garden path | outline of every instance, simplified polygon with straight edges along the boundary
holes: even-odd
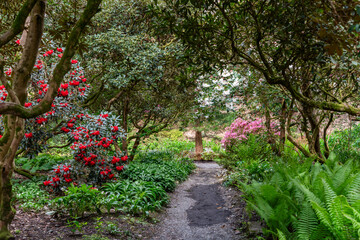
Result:
[[[238,219],[238,213],[233,204],[238,200],[234,200],[234,195],[240,195],[232,189],[226,188],[221,185],[221,177],[225,170],[216,163],[212,162],[196,162],[197,168],[187,181],[179,185],[175,191],[171,196],[171,201],[163,218],[156,228],[156,234],[150,239],[169,240],[203,240],[201,239],[211,240],[246,239],[245,233],[236,230],[235,220]]]

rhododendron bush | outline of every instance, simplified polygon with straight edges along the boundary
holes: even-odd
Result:
[[[25,129],[25,136],[22,141],[20,147],[25,150],[25,155],[33,156],[47,148],[47,141],[56,135],[60,134],[69,142],[73,155],[73,159],[69,159],[69,162],[56,167],[50,179],[44,182],[44,186],[49,186],[52,190],[59,191],[61,187],[74,183],[84,182],[95,185],[115,178],[117,172],[122,171],[124,163],[128,160],[121,152],[114,151],[114,144],[119,140],[125,136],[124,130],[120,128],[120,119],[113,114],[106,112],[96,115],[88,113],[81,107],[81,103],[86,97],[91,87],[87,84],[87,80],[84,75],[84,71],[77,60],[73,59],[71,71],[65,77],[63,82],[58,90],[58,94],[52,105],[51,110],[40,116],[26,120]],[[32,74],[29,89],[29,96],[24,106],[30,108],[39,103],[46,93],[48,88],[48,80],[57,62],[62,56],[63,48],[54,48],[47,51],[41,55],[37,61]],[[8,94],[4,86],[0,86],[0,101],[6,101]],[[7,78],[11,78],[11,67],[6,72]]]
[[[224,136],[221,142],[222,145],[225,149],[232,146],[237,143],[245,141],[248,139],[249,135],[258,135],[260,136],[265,135],[266,127],[264,121],[260,119],[253,120],[253,121],[249,120],[245,120],[241,118],[237,118],[231,125],[230,127],[226,128],[226,131]],[[272,134],[278,135],[279,133],[277,129],[277,126],[273,123],[271,124]]]

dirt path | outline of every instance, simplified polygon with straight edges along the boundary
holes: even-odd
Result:
[[[184,240],[219,239],[223,240],[232,239],[246,239],[245,235],[236,229],[236,223],[239,219],[237,208],[232,204],[235,204],[234,196],[239,194],[234,190],[223,187],[220,183],[221,181],[220,175],[223,173],[223,169],[217,164],[213,162],[198,162],[196,172],[186,181],[179,185],[171,197],[171,202],[161,222],[157,227],[155,237],[150,239],[171,240]]]

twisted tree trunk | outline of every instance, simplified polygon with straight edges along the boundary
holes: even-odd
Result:
[[[7,133],[2,137],[7,139],[0,147],[0,239],[11,239],[12,237],[9,230],[9,226],[13,219],[15,215],[15,209],[11,206],[12,192],[11,178],[15,167],[14,160],[16,152],[24,135],[24,120],[18,117],[12,116],[5,116],[4,118],[5,132]]]

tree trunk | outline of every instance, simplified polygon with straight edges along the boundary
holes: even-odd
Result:
[[[11,223],[15,215],[15,209],[11,206],[12,192],[11,178],[15,167],[14,160],[17,150],[24,135],[24,120],[18,117],[12,116],[4,116],[4,122],[5,128],[4,135],[0,142],[0,239],[3,240],[12,239],[12,236],[9,230],[9,226]]]
[[[331,124],[333,120],[333,113],[331,113],[329,117],[329,120],[323,131],[323,137],[325,152],[324,150],[324,155],[326,159],[329,157],[330,153],[330,151],[327,140],[327,131]]]
[[[131,151],[131,153],[129,157],[129,161],[132,161],[133,160],[138,147],[139,147],[141,138],[140,136],[138,137],[136,137],[135,142]]]
[[[195,159],[198,160],[202,160],[203,146],[202,135],[201,131],[197,130],[196,129],[195,138]]]
[[[276,141],[274,138],[273,133],[271,127],[271,117],[267,102],[266,100],[264,101],[265,107],[265,125],[267,129],[268,141],[268,142],[270,145],[273,152],[274,153],[278,155],[281,153],[276,145]]]
[[[283,99],[282,104],[282,106],[280,116],[280,136],[279,151],[282,152],[284,151],[286,138],[286,126],[285,128],[286,120],[286,111],[287,107],[285,99]]]
[[[126,96],[126,98],[124,102],[123,112],[122,127],[126,134],[128,131],[128,120],[129,104],[129,100]],[[122,141],[122,150],[127,156],[128,146],[128,141],[127,137],[124,137]]]

